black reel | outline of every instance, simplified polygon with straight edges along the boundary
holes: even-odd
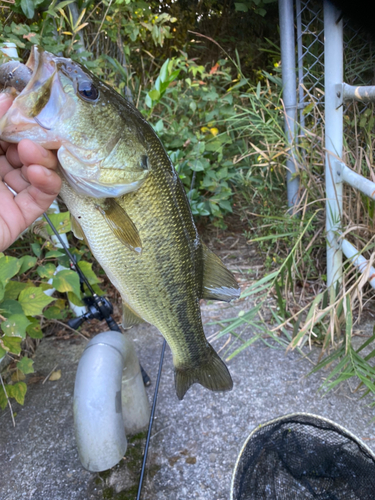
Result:
[[[87,320],[95,319],[100,321],[105,320],[110,330],[121,332],[120,328],[114,320],[111,315],[113,312],[113,306],[106,297],[95,295],[89,296],[84,296],[82,300],[85,304],[88,310],[82,316],[70,319],[67,323],[72,329],[76,330]],[[151,386],[151,379],[141,365],[140,366],[143,381],[145,386]]]
[[[107,323],[111,330],[120,331],[118,326],[111,316],[113,312],[113,306],[106,297],[102,296],[97,296],[86,296],[82,299],[86,306],[88,310],[82,316],[70,319],[67,323],[72,329],[77,330],[85,321],[93,319],[100,320],[98,321],[106,320]]]

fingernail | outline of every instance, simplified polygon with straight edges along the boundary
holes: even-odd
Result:
[[[10,99],[9,94],[5,93],[0,93],[0,102],[5,101],[3,100],[8,100]]]
[[[49,169],[45,167],[44,166],[45,174],[46,176],[50,176],[52,175],[52,171]]]

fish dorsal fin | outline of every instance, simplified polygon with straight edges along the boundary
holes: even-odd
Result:
[[[71,215],[71,228],[74,235],[77,239],[84,240],[85,238],[85,236],[83,231],[80,225],[74,216]]]
[[[144,322],[144,320],[137,314],[136,314],[126,302],[123,302],[123,304],[122,326],[126,329]]]
[[[108,225],[114,234],[125,246],[139,254],[142,252],[142,246],[140,237],[136,227],[124,209],[113,199],[110,198],[106,200],[104,206],[96,205],[97,208],[103,216]]]
[[[229,302],[240,297],[240,289],[233,275],[224,265],[218,257],[203,244],[203,269],[202,298],[207,299],[219,300]]]

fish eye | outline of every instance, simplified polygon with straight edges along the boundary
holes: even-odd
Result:
[[[99,96],[99,92],[92,82],[88,81],[80,81],[78,87],[78,93],[82,99],[88,102],[93,102],[97,100]]]

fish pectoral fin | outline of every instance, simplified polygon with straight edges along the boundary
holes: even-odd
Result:
[[[80,225],[76,219],[76,218],[71,215],[71,228],[74,235],[77,239],[84,240],[85,238],[84,232],[83,231]]]
[[[123,302],[123,304],[122,326],[126,329],[144,322],[144,320],[136,313],[133,310],[126,302]]]
[[[198,367],[179,367],[175,366],[175,387],[178,399],[182,400],[185,394],[191,385],[195,383],[199,383],[206,388],[213,391],[230,391],[233,387],[233,382],[228,369],[225,364],[214,350],[208,343],[207,354]]]
[[[229,302],[240,297],[240,289],[232,273],[227,269],[219,258],[203,244],[203,271],[202,294],[201,298],[215,300],[219,300]]]
[[[142,243],[137,228],[124,209],[113,199],[109,198],[105,202],[104,206],[96,205],[95,206],[100,212],[115,236],[128,248],[140,254],[142,250]]]

